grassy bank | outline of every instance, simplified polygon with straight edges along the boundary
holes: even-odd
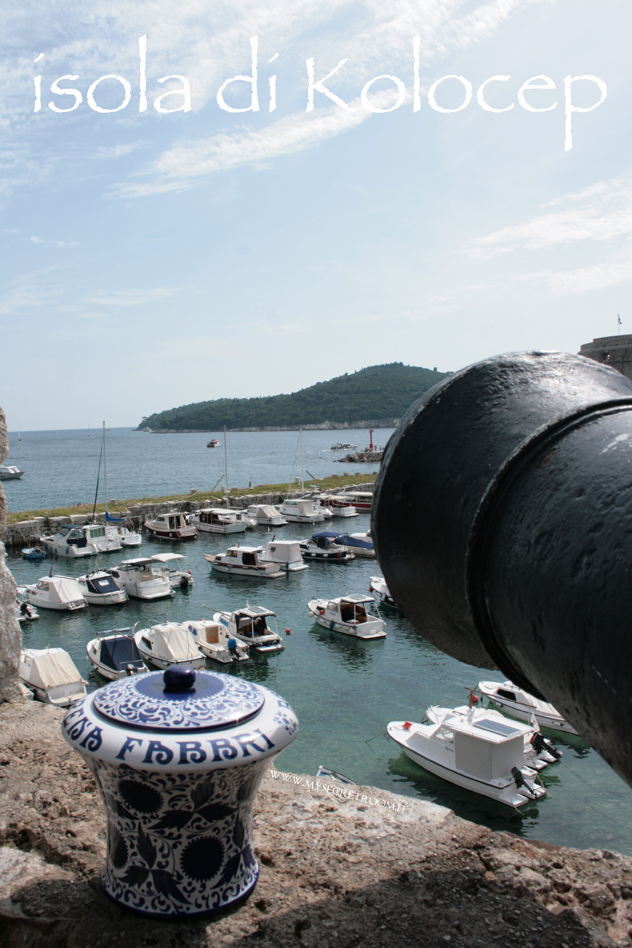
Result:
[[[131,506],[141,504],[160,504],[168,501],[181,502],[187,501],[210,502],[220,504],[225,503],[225,494],[218,492],[201,492],[194,494],[190,493],[152,498],[147,497],[111,502],[107,505],[111,515],[127,510]],[[374,482],[376,474],[358,473],[360,474],[332,476],[320,479],[307,480],[304,482],[306,490],[317,488],[326,491],[333,491],[363,483]],[[62,508],[15,512],[8,512],[8,523],[12,524],[37,517],[54,517],[91,512],[93,506],[87,503]],[[279,484],[254,485],[250,488],[232,488],[228,497],[234,498],[250,494],[278,493],[287,494],[288,483]],[[102,503],[96,505],[96,513],[104,513],[105,507]]]

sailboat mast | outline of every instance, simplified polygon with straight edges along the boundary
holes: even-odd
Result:
[[[103,451],[104,473],[104,483],[105,505],[105,512],[107,513],[108,506],[107,495],[107,477],[106,454],[105,424],[105,421],[103,421]]]
[[[226,508],[228,509],[229,505],[228,492],[228,473],[227,450],[227,439],[226,426],[224,426],[224,435],[225,457],[225,486]]]
[[[302,428],[300,428],[300,438],[301,460],[301,490],[304,494],[304,472],[303,449]]]

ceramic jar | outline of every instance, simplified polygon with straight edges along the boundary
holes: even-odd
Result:
[[[257,788],[271,760],[295,738],[299,724],[289,704],[272,691],[237,677],[173,666],[164,672],[143,674],[113,682],[76,703],[63,720],[64,738],[84,757],[97,782],[107,810],[108,853],[101,880],[107,894],[118,903],[142,914],[161,917],[194,916],[223,909],[247,895],[255,886],[259,871],[252,844],[252,809]]]

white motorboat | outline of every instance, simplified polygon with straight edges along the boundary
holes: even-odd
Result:
[[[279,564],[264,557],[262,547],[247,547],[235,546],[228,549],[226,553],[220,554],[204,554],[204,558],[211,564],[211,568],[217,572],[240,576],[258,576],[264,578],[275,578],[285,575]]]
[[[533,717],[541,727],[575,735],[578,733],[551,704],[535,697],[517,686],[510,681],[506,681],[501,683],[492,681],[480,681],[475,690],[488,699],[490,703],[517,719],[531,722]]]
[[[443,712],[438,718],[426,724],[403,721],[390,722],[387,727],[388,734],[403,750],[410,759],[426,770],[452,783],[515,808],[545,796],[546,790],[537,781],[537,773],[525,761],[525,738],[534,732],[529,726],[518,722],[509,722],[497,712],[472,707],[467,714],[456,713],[449,709],[439,709]]]
[[[217,439],[216,438],[212,438],[207,444],[207,448],[216,448],[220,446],[221,446],[221,442]]]
[[[300,545],[301,553],[304,558],[318,561],[338,563],[344,563],[355,559],[355,555],[349,549],[334,542],[333,538],[323,535],[315,535],[308,541],[302,541]]]
[[[113,605],[128,602],[128,595],[125,589],[120,587],[112,575],[104,570],[97,570],[78,577],[76,581],[80,588],[86,601],[91,605]]]
[[[133,629],[129,628],[115,629],[100,633],[88,643],[86,650],[88,659],[101,676],[110,680],[116,680],[144,672],[149,670],[143,661],[131,633]]]
[[[524,732],[525,765],[538,772],[549,764],[561,759],[562,753],[556,750],[542,735],[537,722],[531,720],[529,728]],[[437,706],[429,707],[426,712],[426,719],[423,723],[440,723],[446,715],[460,715],[464,717],[469,715],[471,709],[478,701],[473,690],[470,694],[471,704],[450,709]],[[490,715],[495,715],[498,720],[502,721],[503,717],[494,711],[490,711]]]
[[[125,523],[109,517],[106,510],[106,523],[105,527],[107,536],[112,539],[117,539],[121,546],[130,548],[142,545],[142,538],[141,534],[130,530],[123,524]]]
[[[17,466],[0,464],[0,481],[5,481],[9,480],[20,479],[24,476],[25,472],[20,470]]]
[[[279,526],[286,525],[288,521],[282,517],[278,510],[274,506],[265,504],[261,505],[252,505],[248,507],[246,512],[249,518],[255,521],[256,525],[261,526]]]
[[[204,508],[191,516],[191,522],[200,531],[221,534],[229,534],[241,532],[245,532],[246,528],[246,523],[238,519],[235,512],[222,508]]]
[[[226,512],[235,516],[237,522],[244,525],[246,529],[251,529],[257,526],[257,521],[248,514],[247,510],[236,508],[224,508]]]
[[[192,621],[180,623],[195,639],[200,650],[206,657],[223,664],[245,661],[249,659],[248,647],[230,635],[227,629],[222,623],[209,620]]]
[[[308,604],[308,611],[318,624],[331,631],[337,631],[361,639],[377,639],[386,637],[385,626],[385,621],[368,611],[368,606],[375,606],[375,601],[372,597],[362,596],[347,596],[330,600],[320,599],[311,600]]]
[[[20,600],[19,597],[16,601],[16,615],[18,622],[33,621],[39,619],[39,614],[33,605],[29,602],[25,600]]]
[[[92,523],[85,525],[81,528],[88,543],[94,545],[98,553],[104,553],[117,552],[121,550],[122,546],[117,532],[110,532],[109,528],[104,524]]]
[[[343,450],[348,450],[353,449],[359,446],[357,444],[353,444],[346,442],[338,442],[332,445],[330,450],[334,451]]]
[[[223,625],[230,635],[242,643],[259,652],[266,653],[280,651],[284,649],[283,641],[276,630],[276,616],[274,612],[263,607],[251,607],[247,603],[245,608],[239,609],[231,613],[225,612],[214,613],[213,620]],[[268,618],[274,620],[275,630],[270,629],[267,622]]]
[[[369,592],[375,593],[378,597],[380,602],[387,605],[398,608],[390,593],[388,586],[383,577],[377,576],[371,576],[370,581]]]
[[[82,527],[71,524],[66,524],[61,527],[58,533],[53,536],[40,537],[40,542],[50,554],[73,558],[79,558],[97,555],[99,551],[94,543],[88,541]]]
[[[74,611],[86,607],[87,603],[80,586],[75,580],[67,577],[49,575],[38,580],[37,584],[31,584],[19,587],[18,592],[24,595],[27,601],[38,608],[59,611]]]
[[[171,622],[167,622],[139,630],[134,635],[134,639],[141,657],[159,668],[166,668],[172,665],[182,664],[195,668],[203,668],[205,664],[204,656],[198,646],[196,640],[186,628],[179,624]]]
[[[311,499],[288,499],[284,500],[279,509],[279,514],[289,522],[306,523],[313,523],[322,522],[325,518],[325,514],[319,503]]]
[[[196,527],[187,523],[184,514],[178,512],[172,513],[159,514],[154,520],[145,520],[144,526],[152,536],[160,539],[175,540],[193,539],[197,537]]]
[[[186,589],[193,586],[193,578],[190,570],[181,570],[173,568],[167,564],[186,558],[183,554],[171,553],[166,553],[162,554],[156,554],[151,557],[151,561],[157,564],[157,569],[161,570],[163,575],[169,580],[172,589]]]
[[[175,596],[169,577],[165,574],[163,566],[156,563],[152,557],[140,557],[121,562],[117,567],[107,570],[118,584],[126,589],[128,596],[140,599],[151,600]]]
[[[297,540],[278,540],[274,539],[264,544],[262,551],[262,559],[274,563],[281,569],[287,572],[293,572],[307,569],[308,567],[303,561],[301,550],[301,543]]]
[[[19,670],[20,679],[38,700],[61,707],[66,707],[86,696],[86,684],[68,653],[60,648],[48,648],[40,650],[30,649],[22,649]]]
[[[336,542],[346,546],[358,556],[363,557],[375,558],[375,551],[372,538],[368,532],[364,533],[343,534],[337,538]]]

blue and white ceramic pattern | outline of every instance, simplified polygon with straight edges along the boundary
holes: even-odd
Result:
[[[165,917],[198,915],[223,909],[245,896],[256,885],[259,869],[252,845],[252,809],[256,790],[271,760],[294,739],[299,724],[289,704],[271,691],[234,677],[185,669],[169,669],[164,673],[152,673],[114,682],[75,704],[62,722],[66,740],[84,756],[98,783],[108,814],[108,856],[101,878],[106,892],[119,903],[143,914]]]

